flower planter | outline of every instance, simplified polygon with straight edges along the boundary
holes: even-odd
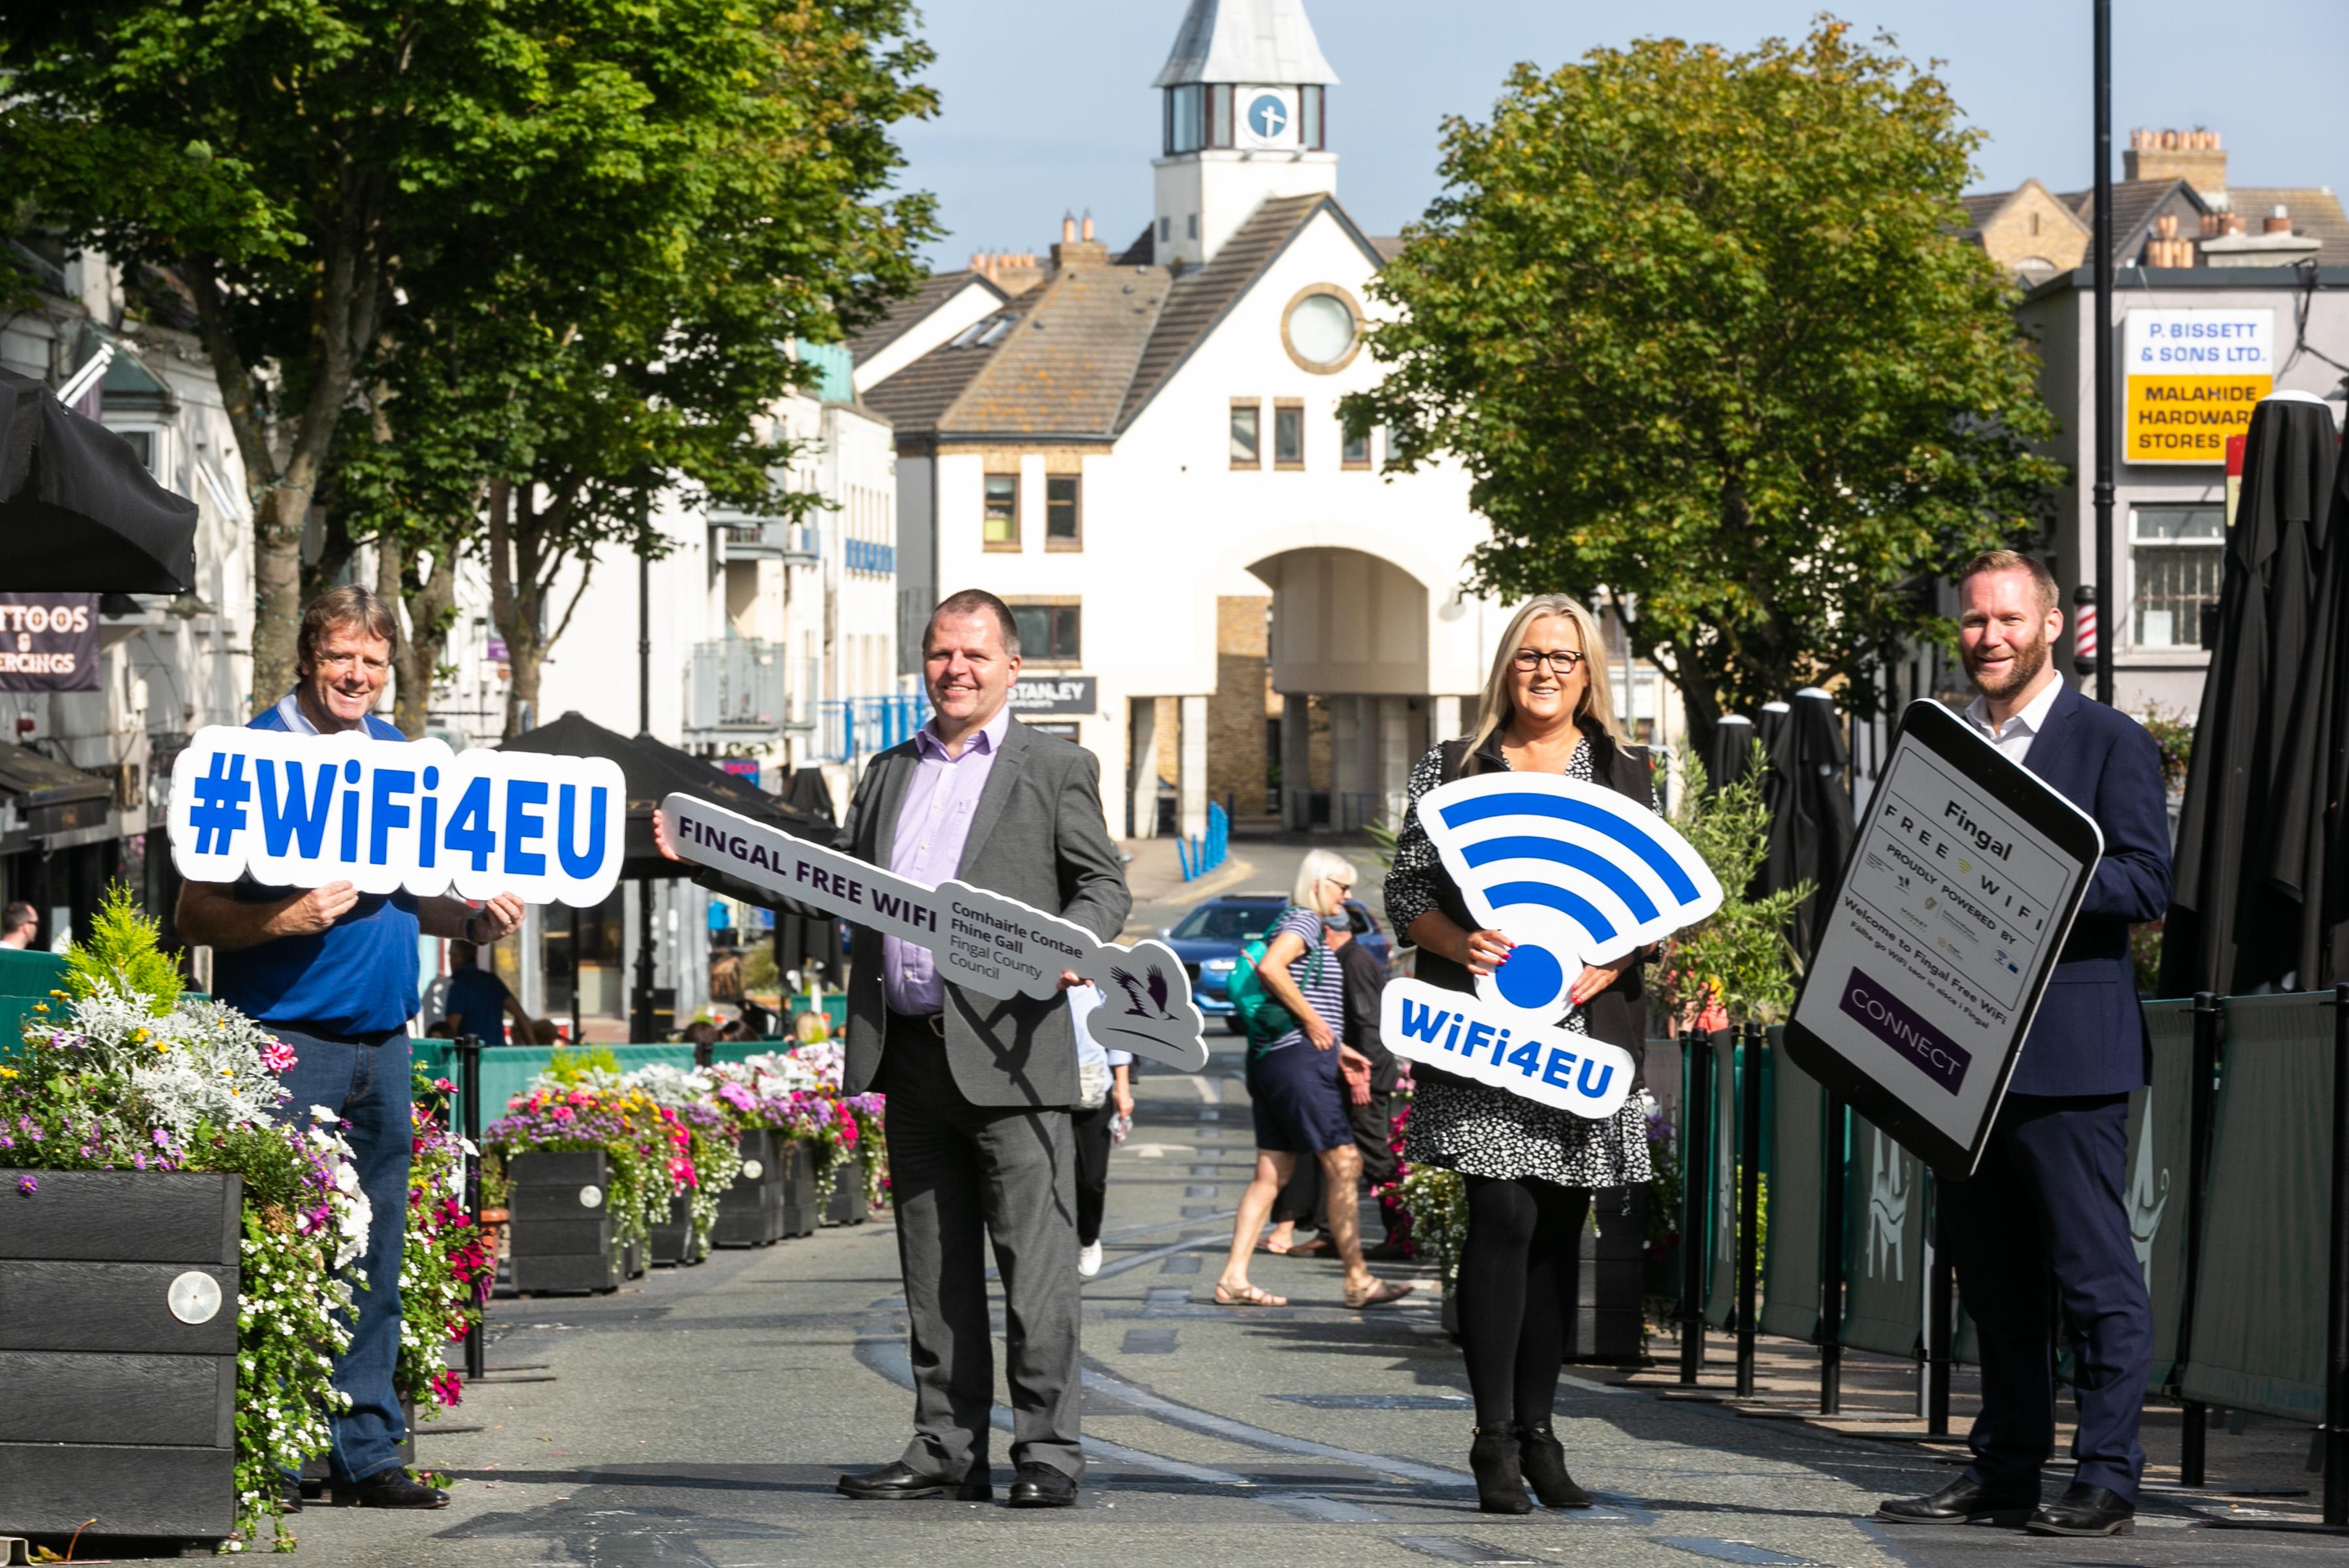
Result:
[[[519,1295],[566,1292],[610,1292],[620,1284],[620,1250],[616,1242],[609,1194],[610,1175],[605,1154],[598,1150],[534,1152],[512,1156],[508,1165],[509,1259],[512,1286]]]
[[[242,1182],[236,1175],[46,1171],[8,1176],[0,1189],[0,1523],[12,1532],[68,1534],[85,1526],[101,1535],[218,1540],[233,1533],[237,1511],[234,1483]]]
[[[779,1139],[763,1129],[743,1131],[739,1143],[743,1162],[741,1174],[729,1190],[721,1194],[712,1240],[716,1247],[740,1248],[770,1245],[786,1233],[782,1228],[785,1183],[783,1161],[777,1156]]]
[[[631,1280],[642,1277],[647,1271],[645,1243],[631,1240],[623,1244],[621,1269],[623,1278]]]
[[[794,1237],[811,1234],[817,1227],[819,1218],[816,1197],[816,1179],[812,1154],[806,1143],[799,1139],[778,1139],[784,1152],[785,1177],[782,1199],[782,1236]]]
[[[869,1212],[863,1163],[853,1156],[844,1156],[838,1161],[834,1168],[835,1181],[832,1197],[823,1217],[824,1224],[836,1226],[862,1224],[866,1219]]]
[[[657,1266],[675,1266],[697,1264],[706,1260],[708,1249],[697,1243],[694,1236],[689,1195],[672,1198],[668,1214],[665,1222],[651,1228],[649,1243],[652,1264]]]

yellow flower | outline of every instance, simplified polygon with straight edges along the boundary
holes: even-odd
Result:
[[[0,1067],[0,1079],[15,1079],[19,1076],[18,1072],[15,1069],[5,1067]]]

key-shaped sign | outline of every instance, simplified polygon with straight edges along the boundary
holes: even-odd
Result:
[[[669,795],[661,807],[678,854],[773,894],[931,950],[941,977],[988,996],[1046,998],[1059,995],[1062,972],[1072,972],[1099,987],[1105,1001],[1087,1019],[1095,1041],[1192,1072],[1206,1065],[1203,1024],[1183,964],[1166,945],[1150,938],[1128,946],[1105,943],[1072,922],[953,879],[933,888],[687,795]]]

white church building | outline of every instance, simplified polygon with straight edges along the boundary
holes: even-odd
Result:
[[[1410,765],[1433,740],[1461,732],[1507,613],[1462,589],[1468,553],[1486,534],[1458,465],[1387,477],[1383,435],[1349,441],[1337,416],[1339,400],[1380,380],[1360,334],[1379,313],[1368,286],[1401,242],[1369,237],[1341,206],[1323,105],[1338,81],[1299,0],[1192,0],[1156,86],[1163,132],[1151,227],[1120,253],[1071,222],[1047,256],[977,254],[967,270],[940,274],[853,345],[857,397],[888,421],[895,440],[900,658],[917,668],[921,616],[944,593],[981,586],[1009,602],[1022,626],[1021,717],[1067,735],[1100,758],[1113,832],[1201,831],[1212,799],[1237,817],[1344,829],[1400,810]],[[1646,668],[1619,699],[1637,727],[1652,735],[1662,690]]]

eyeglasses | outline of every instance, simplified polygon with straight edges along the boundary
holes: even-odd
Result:
[[[1584,661],[1586,655],[1578,650],[1559,649],[1544,652],[1529,648],[1520,648],[1515,655],[1513,664],[1517,671],[1528,673],[1537,671],[1546,661],[1554,672],[1562,676],[1572,676]]]

